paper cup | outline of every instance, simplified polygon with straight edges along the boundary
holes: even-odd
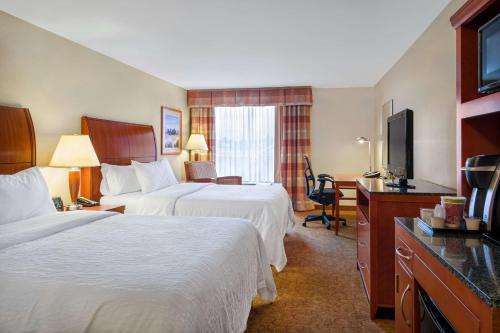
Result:
[[[467,230],[479,230],[479,226],[480,226],[481,219],[477,218],[465,218]]]
[[[434,217],[435,216],[431,217],[431,225],[433,228],[437,228],[440,229],[444,228],[445,222],[444,218]]]
[[[420,208],[420,218],[425,221],[425,222],[429,224],[431,223],[431,219],[433,215],[433,209],[424,208]]]
[[[445,222],[447,227],[452,228],[456,228],[460,227],[460,226],[464,212],[465,205],[466,201],[466,197],[454,197],[444,196],[446,197],[441,197],[441,201],[446,213],[446,220]]]

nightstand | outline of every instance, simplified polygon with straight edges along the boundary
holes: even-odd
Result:
[[[125,210],[125,205],[95,205],[97,206],[89,207],[83,207],[82,210],[91,211],[106,211],[117,212],[123,214]]]

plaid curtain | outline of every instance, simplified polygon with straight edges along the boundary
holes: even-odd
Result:
[[[190,134],[202,134],[204,135],[209,151],[200,153],[200,160],[205,161],[209,160],[211,161],[215,160],[215,113],[213,107],[191,107],[190,110]]]
[[[279,107],[281,129],[280,133],[281,141],[280,149],[281,165],[281,182],[288,192],[290,196],[295,210],[298,211],[310,210],[314,208],[313,204],[307,197],[305,191],[305,181],[303,172],[305,168],[305,163],[302,155],[310,155],[311,148],[310,139],[310,105],[289,105]]]

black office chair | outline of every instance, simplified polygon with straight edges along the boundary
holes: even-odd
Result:
[[[317,179],[320,188],[316,189],[316,180],[308,156],[304,155],[304,158],[306,162],[306,167],[304,171],[306,190],[306,194],[309,199],[322,205],[322,214],[313,214],[306,216],[303,226],[306,227],[308,222],[313,221],[322,221],[323,224],[327,225],[327,229],[331,230],[331,221],[336,220],[333,216],[326,213],[326,207],[335,204],[335,182],[333,177],[327,174],[319,174]],[[325,188],[326,182],[330,182],[332,184],[331,188]],[[339,218],[343,225],[346,226],[346,219],[343,218]],[[340,196],[342,197],[344,193],[340,192]]]

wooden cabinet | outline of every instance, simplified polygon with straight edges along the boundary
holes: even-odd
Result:
[[[478,28],[500,13],[500,0],[468,0],[451,18],[451,23],[456,30],[457,100],[456,129],[457,141],[457,185],[459,194],[470,197],[471,189],[466,180],[465,173],[461,170],[465,163],[466,159],[472,156],[484,154],[500,154],[500,133],[498,129],[500,125],[500,92],[488,94],[478,93]]]
[[[370,315],[371,319],[380,318],[394,318],[395,295],[394,291],[395,275],[395,263],[394,259],[395,253],[394,233],[395,227],[394,216],[419,216],[419,208],[433,208],[440,200],[440,195],[454,195],[456,191],[428,182],[411,180],[409,181],[417,187],[413,190],[401,191],[384,186],[383,181],[378,179],[359,179],[357,183],[357,264],[370,305]]]
[[[424,290],[457,332],[500,332],[500,308],[488,306],[463,282],[459,279],[420,243],[411,236],[409,232],[399,225],[396,225],[395,244],[395,321],[396,332],[420,332],[420,305],[418,296],[419,290]]]
[[[414,295],[413,279],[411,274],[400,259],[396,259],[396,269],[395,267],[396,274],[395,301],[396,332],[400,333],[413,332]]]

